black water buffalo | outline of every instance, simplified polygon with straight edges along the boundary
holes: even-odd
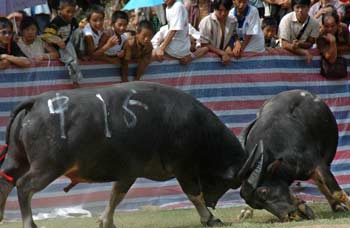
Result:
[[[303,218],[310,219],[314,218],[313,212],[306,204],[291,193],[289,186],[296,180],[314,180],[320,190],[326,197],[333,211],[350,209],[350,202],[348,196],[339,186],[329,168],[336,152],[338,140],[338,132],[336,120],[327,105],[317,96],[302,90],[292,90],[278,94],[266,102],[259,111],[256,119],[243,130],[239,138],[243,146],[249,150],[257,143],[262,141],[263,154],[256,168],[242,184],[240,193],[248,205],[256,209],[265,209],[275,215],[282,220],[286,220]]]
[[[202,224],[210,226],[223,224],[220,220],[214,217],[206,206],[214,208],[218,200],[228,189],[239,187],[242,179],[248,176],[258,162],[258,146],[252,152],[246,153],[238,140],[226,126],[208,109],[190,95],[173,88],[152,83],[134,82],[107,87],[50,92],[39,95],[22,103],[13,111],[7,130],[6,140],[9,148],[2,152],[7,154],[1,165],[2,170],[0,177],[0,221],[3,217],[5,201],[11,189],[15,186],[17,190],[24,228],[32,228],[36,226],[32,218],[31,203],[32,195],[44,188],[61,175],[65,175],[72,180],[72,184],[65,189],[67,191],[79,182],[108,182],[115,181],[109,203],[100,219],[100,228],[113,228],[113,216],[114,210],[136,179],[142,177],[160,181],[176,178],[184,192],[196,207]]]

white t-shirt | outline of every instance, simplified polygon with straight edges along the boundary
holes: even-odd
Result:
[[[182,2],[177,1],[170,7],[166,7],[166,16],[168,23],[168,29],[169,31],[173,30],[177,31],[171,42],[170,42],[168,46],[165,50],[166,53],[176,58],[181,58],[186,56],[190,54],[190,46],[191,46],[189,34],[188,19],[188,14],[186,9]]]
[[[84,37],[85,36],[92,36],[94,44],[94,47],[97,48],[99,44],[99,42],[103,34],[103,32],[102,31],[98,31],[97,35],[92,29],[90,24],[88,24],[90,23],[86,24],[83,30]]]
[[[264,36],[263,32],[261,28],[261,24],[259,14],[257,8],[253,6],[248,5],[247,7],[249,7],[248,12],[243,23],[243,27],[239,28],[239,23],[237,23],[237,25],[236,29],[239,39],[243,39],[245,35],[252,35],[252,36],[249,43],[246,47],[244,51],[245,52],[261,52],[265,51],[265,43]],[[234,15],[234,13],[236,9],[234,8],[230,10],[229,15],[230,17],[234,17],[238,22],[238,18]]]
[[[120,44],[117,44],[106,51],[105,54],[109,56],[115,56],[121,51],[122,51],[123,46],[126,40],[127,40],[127,35],[125,34],[123,34],[119,37],[121,37],[121,41]]]

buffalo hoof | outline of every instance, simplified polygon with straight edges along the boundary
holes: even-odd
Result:
[[[101,219],[100,219],[96,222],[99,223],[99,228],[116,228],[116,226],[112,223],[105,221],[104,221]]]
[[[247,208],[242,209],[240,215],[238,216],[238,220],[240,221],[244,221],[245,219],[252,218],[253,216],[253,209],[247,207]]]
[[[341,204],[334,204],[336,205],[332,205],[332,210],[335,212],[342,212],[349,211],[349,209],[345,206]]]
[[[315,216],[313,210],[305,204],[301,204],[299,205],[298,206],[298,213],[299,211],[298,215],[304,219],[310,219],[308,220],[315,219]]]
[[[216,227],[223,226],[224,224],[220,219],[216,218],[212,215],[211,215],[210,219],[206,222],[202,222],[203,225],[209,227]]]

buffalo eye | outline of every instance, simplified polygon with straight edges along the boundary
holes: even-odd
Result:
[[[267,201],[267,197],[269,192],[269,188],[267,187],[259,187],[257,190],[257,191],[259,198],[260,198],[265,201],[266,199]]]

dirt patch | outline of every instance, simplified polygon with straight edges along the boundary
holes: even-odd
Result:
[[[318,225],[302,226],[298,226],[292,228],[350,228],[350,225],[346,224],[330,224],[328,225]]]

